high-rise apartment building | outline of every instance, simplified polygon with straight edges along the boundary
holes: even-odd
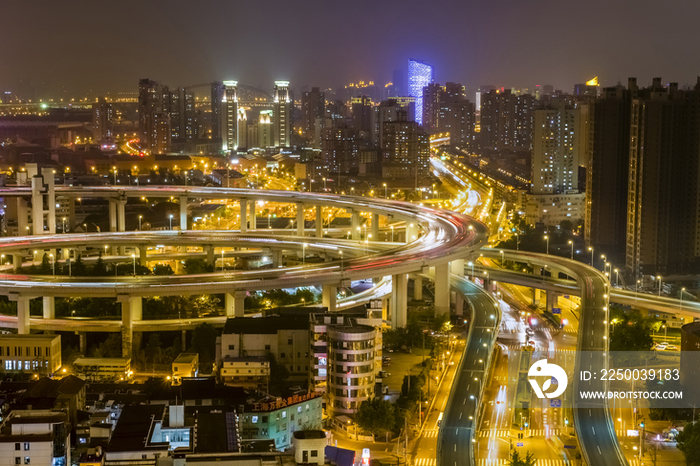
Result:
[[[583,160],[584,154],[580,153],[582,139],[588,138],[588,133],[580,133],[581,108],[570,108],[561,99],[553,102],[549,108],[539,109],[534,112],[534,123],[532,165],[532,194],[562,194],[578,189],[578,173],[579,161]]]
[[[384,123],[382,176],[383,178],[414,179],[414,187],[418,187],[419,181],[428,175],[430,150],[428,134],[415,122],[406,121],[405,114],[399,114],[399,120]]]
[[[270,110],[264,110],[260,112],[257,127],[257,143],[256,147],[265,148],[278,146],[277,142],[274,140],[275,136],[275,130],[274,111]]]
[[[211,85],[211,98],[210,102],[212,115],[211,120],[211,134],[213,142],[222,142],[222,118],[223,113],[222,104],[224,92],[224,86],[222,82],[213,82]]]
[[[223,81],[223,91],[221,99],[221,124],[222,149],[225,153],[229,153],[239,147],[239,137],[238,124],[239,120],[238,105],[238,85],[237,81]]]
[[[408,64],[408,95],[415,98],[416,103],[415,108],[416,121],[419,125],[423,125],[423,88],[427,86],[433,81],[433,68],[432,66],[417,60],[409,59]]]
[[[464,89],[461,84],[448,82],[438,95],[438,129],[440,133],[447,132],[450,134],[450,145],[465,150],[471,149],[474,141],[475,119],[475,105],[467,99],[464,94]]]
[[[692,90],[679,90],[676,82],[666,86],[662,85],[661,78],[654,78],[651,89],[632,99],[630,125],[630,142],[626,250],[626,269],[635,278],[641,278],[642,274],[662,275],[696,270],[700,251],[700,78]]]
[[[638,92],[636,79],[630,77],[628,89],[621,85],[603,89],[599,98],[590,102],[590,145],[587,158],[586,185],[586,203],[584,233],[586,242],[616,261],[624,257],[626,240],[627,200],[629,165],[630,123],[631,100]]]
[[[104,97],[100,97],[97,102],[93,104],[93,141],[97,143],[104,141],[111,140],[113,136],[113,111],[112,104],[106,101]]]
[[[320,91],[318,87],[313,87],[310,92],[304,92],[302,95],[302,130],[304,137],[312,142],[314,148],[320,148],[320,136],[324,125],[325,113],[325,94]]]
[[[337,127],[327,128],[323,130],[321,157],[324,167],[328,173],[349,174],[358,174],[359,160],[358,153],[360,142],[359,131],[353,128],[335,126]]]
[[[427,132],[431,133],[436,131],[439,125],[438,121],[440,112],[440,97],[443,92],[443,89],[439,83],[430,83],[425,87],[423,88],[422,101],[422,125]]]
[[[385,123],[397,121],[401,119],[405,121],[411,121],[408,117],[408,109],[402,106],[395,100],[388,100],[380,103],[375,109],[376,114],[375,119],[375,146],[382,148],[385,142],[384,133]]]
[[[362,132],[362,136],[365,141],[372,143],[375,138],[375,126],[374,122],[375,114],[372,100],[366,96],[362,96],[358,97],[353,97],[351,101],[352,115],[352,127],[356,130]]]
[[[291,112],[292,106],[289,91],[289,81],[275,81],[274,91],[273,95],[274,101],[274,118],[273,145],[277,147],[291,147],[292,118]]]
[[[515,95],[509,90],[500,91],[492,90],[481,95],[480,128],[481,147],[508,150],[531,150],[532,125],[532,114],[534,106],[534,99],[531,94]]]
[[[139,97],[138,101],[140,144],[142,149],[150,154],[165,153],[170,150],[171,133],[170,124],[170,116],[168,112],[168,108],[170,99],[167,87],[161,86],[155,81],[148,79],[141,79],[139,82]],[[164,95],[166,101],[166,105],[164,108]]]

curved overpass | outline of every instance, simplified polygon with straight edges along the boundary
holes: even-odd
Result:
[[[540,266],[553,265],[571,277],[575,277],[581,292],[581,308],[579,323],[575,373],[579,373],[582,367],[600,369],[607,368],[606,352],[608,347],[608,281],[601,272],[580,262],[555,256],[521,251],[504,250],[505,259],[529,263]],[[607,400],[595,400],[587,403],[585,407],[574,407],[574,421],[578,435],[578,440],[587,464],[599,466],[624,466],[628,464],[619,444],[609,410]],[[606,382],[599,380],[580,381],[575,376],[573,390],[605,391]],[[501,251],[484,247],[482,254],[486,257],[497,259],[501,257]],[[533,278],[530,286],[537,287],[542,280]],[[581,360],[585,351],[586,361]]]

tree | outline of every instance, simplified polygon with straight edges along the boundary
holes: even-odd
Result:
[[[92,357],[101,358],[118,358],[122,356],[122,341],[120,333],[111,333],[110,336],[99,345],[92,350]]]
[[[188,259],[184,261],[185,274],[190,275],[209,273],[213,273],[213,266],[209,265],[202,259]]]
[[[50,275],[52,271],[52,268],[49,260],[49,256],[45,253],[44,253],[41,264],[40,269],[40,274],[45,275]]]
[[[215,359],[215,347],[216,339],[219,335],[219,331],[209,323],[204,323],[196,326],[192,333],[191,345],[190,346],[191,352],[199,353],[200,362],[204,365],[213,363]]]
[[[92,269],[92,275],[95,276],[106,276],[108,273],[105,262],[102,258],[102,252],[100,249],[99,256]]]
[[[676,438],[678,449],[683,452],[688,466],[700,466],[700,422],[695,422],[687,424],[682,432],[680,432]]]
[[[611,307],[610,312],[610,322],[612,323],[610,333],[610,352],[639,351],[650,351],[653,345],[653,339],[651,335],[651,328],[654,323],[654,319],[643,317],[640,312],[636,310],[626,313],[618,308]]]
[[[390,402],[378,397],[363,401],[356,413],[355,420],[360,429],[370,433],[374,436],[378,435],[382,435],[391,430],[395,424],[395,411],[394,407]]]
[[[536,466],[536,461],[532,453],[527,452],[525,458],[521,458],[520,453],[516,450],[514,450],[511,455],[508,461],[508,466]]]
[[[73,276],[86,276],[87,272],[85,264],[83,263],[80,255],[78,255],[73,265],[72,266],[72,271],[71,271]]]
[[[156,264],[153,269],[153,274],[156,275],[173,275],[174,273],[170,265]]]
[[[450,317],[449,313],[444,313],[435,317],[431,328],[433,331],[441,333],[449,333],[452,327],[452,325],[450,321]]]
[[[270,394],[278,396],[283,396],[287,389],[287,380],[289,377],[289,372],[284,365],[277,362],[275,356],[271,354],[269,355],[270,361],[270,375],[269,390]]]

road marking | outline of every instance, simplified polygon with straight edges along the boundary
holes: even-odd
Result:
[[[600,446],[597,446],[597,449],[600,455],[601,454],[602,456],[602,450],[601,452]]]
[[[593,435],[596,435],[594,427],[592,425],[591,429],[592,428]]]

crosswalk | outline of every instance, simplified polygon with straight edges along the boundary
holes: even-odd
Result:
[[[524,347],[520,344],[508,344],[504,345],[510,350],[515,351],[522,351]],[[554,353],[569,354],[573,354],[577,351],[574,349],[554,349],[553,351]],[[546,348],[540,347],[535,347],[535,351],[546,352],[550,352],[550,350]]]
[[[425,438],[433,438],[437,437],[438,433],[438,429],[425,429],[423,432],[422,436]]]
[[[477,461],[477,466],[506,466],[509,464],[509,460],[504,458],[496,459],[492,459],[479,458]],[[535,465],[538,466],[566,466],[568,463],[561,459],[537,459]]]
[[[489,429],[484,430],[479,430],[479,438],[494,437],[509,438],[511,434],[509,430]],[[529,429],[525,432],[528,437],[541,437],[558,435],[562,432],[558,429]],[[516,436],[516,432],[512,435]]]
[[[436,458],[415,458],[413,462],[413,466],[436,466]]]

